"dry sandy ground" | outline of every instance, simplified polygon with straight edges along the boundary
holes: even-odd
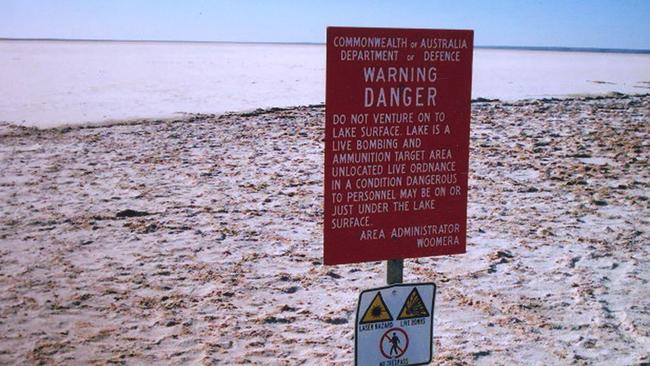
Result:
[[[326,267],[321,264],[322,232],[323,107],[306,107],[225,116],[196,116],[180,122],[161,121],[103,127],[37,131],[4,125],[0,129],[0,364],[177,364],[350,365],[353,359],[354,312],[359,291],[384,284],[382,263]],[[604,98],[473,104],[468,254],[406,261],[406,281],[435,281],[438,285],[434,332],[436,365],[529,365],[650,365],[650,345],[650,96],[615,96]]]

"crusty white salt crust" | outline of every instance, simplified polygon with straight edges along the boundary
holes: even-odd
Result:
[[[0,141],[0,351],[0,363],[71,363],[348,365],[352,363],[355,303],[360,290],[383,285],[383,264],[374,263],[328,267],[322,266],[323,107],[316,106],[217,116],[195,116],[182,121],[150,121],[101,127],[39,130],[3,125]],[[473,103],[467,255],[405,260],[405,281],[434,281],[438,286],[434,331],[435,347],[434,364],[589,364],[630,365],[647,363],[650,346],[650,210],[648,198],[650,143],[650,96],[620,96],[506,103]]]

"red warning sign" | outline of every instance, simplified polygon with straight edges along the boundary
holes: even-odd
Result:
[[[351,28],[329,27],[327,34],[327,67],[326,90],[324,264],[333,264],[465,253],[472,57],[473,47],[473,32],[468,30],[450,30]]]

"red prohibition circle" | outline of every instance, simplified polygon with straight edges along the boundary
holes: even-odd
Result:
[[[383,356],[388,359],[397,358],[401,357],[406,351],[409,345],[409,339],[407,333],[402,329],[398,327],[394,327],[387,330],[383,335],[380,340],[379,345],[380,350]],[[405,340],[405,344],[403,348],[397,347],[400,353],[394,356],[387,355],[382,346],[385,339],[390,340],[388,335],[392,332],[398,332],[404,335]]]

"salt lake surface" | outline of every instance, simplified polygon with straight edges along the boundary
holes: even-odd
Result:
[[[316,104],[324,102],[325,45],[198,43],[164,42],[20,41],[3,40],[0,46],[0,121],[32,126],[44,127],[143,118],[167,118],[189,113],[218,113],[250,110],[258,108]],[[650,91],[650,55],[604,53],[478,49],[474,52],[473,97],[509,100],[549,97],[564,97],[578,94],[631,93],[646,93]]]

